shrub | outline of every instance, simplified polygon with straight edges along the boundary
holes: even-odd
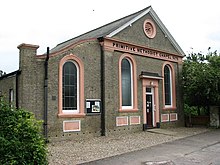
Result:
[[[193,115],[197,116],[198,115],[197,108],[196,106],[189,106],[188,104],[184,104],[184,111],[185,115],[190,116],[188,115]]]
[[[3,98],[0,98],[0,164],[21,165],[27,164],[32,165],[36,165],[40,164],[41,165],[48,164],[47,157],[47,150],[46,146],[45,141],[41,133],[42,122],[35,119],[33,113],[26,111],[22,109],[16,109],[12,107],[3,100]]]

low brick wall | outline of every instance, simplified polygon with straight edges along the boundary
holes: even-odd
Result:
[[[196,125],[208,126],[210,122],[210,116],[192,116],[191,118],[191,126]],[[187,116],[186,115],[185,120],[186,125],[189,125],[190,124],[189,121],[189,117]]]

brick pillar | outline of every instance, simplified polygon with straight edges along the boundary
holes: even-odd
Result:
[[[219,128],[220,120],[219,122],[220,118],[219,120],[219,115],[220,111],[218,106],[211,106],[210,109],[210,126]]]
[[[36,95],[37,87],[36,85],[38,81],[37,78],[37,71],[38,73],[37,65],[36,54],[39,47],[38,45],[24,44],[25,43],[21,44],[17,47],[19,50],[19,70],[22,72],[20,73],[18,82],[19,82],[18,88],[19,92],[18,96],[19,106],[23,108],[36,114],[35,112],[36,106],[35,107],[36,101]]]
[[[19,50],[19,70],[22,70],[29,67],[35,60],[35,57],[37,53],[37,49],[40,47],[37,45],[25,44],[23,43],[21,44],[17,47]]]

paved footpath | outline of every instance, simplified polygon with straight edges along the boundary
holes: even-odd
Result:
[[[214,129],[210,131],[196,135],[177,140],[170,142],[165,143],[154,146],[141,150],[119,155],[95,161],[86,163],[83,165],[151,165],[208,165],[220,165],[220,129]]]

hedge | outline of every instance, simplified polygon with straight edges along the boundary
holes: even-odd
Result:
[[[27,111],[23,109],[17,109],[13,107],[4,101],[3,98],[0,98],[0,164],[18,165],[27,165],[25,164],[32,165],[43,165],[48,164],[47,157],[47,150],[46,146],[45,141],[41,133],[42,125],[42,121],[37,120],[33,114],[33,113]]]

